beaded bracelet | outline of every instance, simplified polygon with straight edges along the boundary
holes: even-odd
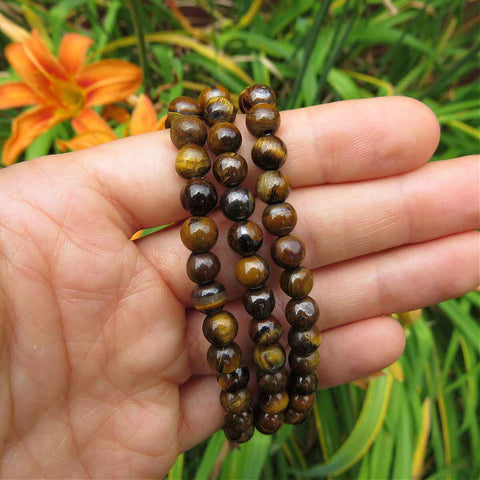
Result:
[[[226,289],[223,284],[215,280],[220,271],[221,264],[217,256],[210,251],[217,241],[218,230],[214,221],[206,215],[214,209],[217,203],[217,193],[215,187],[203,177],[211,168],[209,155],[203,146],[207,137],[207,128],[202,119],[205,96],[200,101],[187,97],[179,97],[169,105],[168,118],[172,142],[179,149],[175,166],[177,173],[188,181],[181,193],[181,204],[192,216],[183,222],[180,233],[183,244],[192,252],[187,262],[187,276],[198,285],[192,291],[192,304],[198,310],[207,314],[203,323],[203,332],[205,337],[211,344],[207,353],[207,360],[211,368],[218,373],[217,380],[222,389],[220,396],[220,403],[226,412],[224,430],[228,439],[240,443],[249,440],[253,434],[253,416],[250,391],[247,387],[249,380],[249,369],[241,364],[241,352],[239,346],[234,342],[238,329],[238,322],[231,313],[222,309],[227,301]]]
[[[300,265],[305,255],[305,244],[298,238],[290,234],[296,225],[297,217],[294,207],[285,201],[289,195],[291,188],[289,179],[279,170],[286,161],[287,150],[283,141],[275,135],[280,125],[280,116],[275,107],[275,94],[267,85],[253,85],[245,89],[240,95],[239,104],[242,112],[246,113],[246,125],[251,134],[258,137],[251,151],[253,163],[265,171],[258,178],[256,188],[257,196],[267,205],[262,216],[263,227],[270,233],[278,237],[271,246],[271,256],[275,263],[283,269],[280,280],[281,289],[291,298],[286,307],[285,315],[291,326],[288,337],[290,346],[289,363],[291,371],[289,381],[289,404],[284,416],[285,423],[296,424],[302,423],[306,419],[315,399],[315,391],[318,385],[318,377],[316,373],[319,363],[319,355],[317,349],[321,341],[321,332],[315,324],[318,318],[318,307],[313,299],[308,296],[313,287],[313,277],[311,271]]]
[[[220,207],[225,217],[234,222],[229,229],[227,239],[230,248],[242,257],[236,264],[235,273],[237,281],[247,289],[245,293],[245,309],[253,316],[249,328],[250,337],[257,345],[254,352],[254,361],[257,367],[257,377],[259,386],[262,391],[255,414],[255,424],[258,430],[266,434],[274,434],[283,423],[283,411],[287,408],[289,400],[286,390],[288,376],[284,368],[286,357],[283,347],[278,343],[282,333],[282,326],[271,314],[275,303],[273,292],[265,285],[270,276],[270,268],[265,259],[256,253],[263,243],[262,229],[254,222],[248,220],[255,208],[255,200],[251,191],[241,185],[248,172],[248,167],[244,158],[237,153],[242,139],[240,132],[233,124],[236,115],[235,107],[226,91],[221,91],[218,86],[205,89],[200,95],[199,100],[204,106],[204,119],[211,128],[208,133],[207,142],[210,149],[217,157],[213,167],[213,173],[218,182],[226,188],[220,200]],[[260,295],[269,296],[269,302],[261,302]],[[256,297],[261,303],[255,302]]]

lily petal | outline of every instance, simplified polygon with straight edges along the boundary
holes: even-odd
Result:
[[[53,107],[43,107],[39,106],[26,111],[14,119],[12,123],[12,133],[10,137],[4,145],[2,155],[2,161],[5,165],[9,165],[13,164],[28,145],[36,138],[48,130],[68,117],[68,113],[58,111]]]
[[[92,109],[85,109],[73,118],[71,123],[76,133],[81,134],[87,132],[93,131],[102,132],[108,135],[112,136],[116,138],[115,133],[104,119]]]
[[[109,59],[96,62],[85,67],[77,76],[77,83],[86,90],[87,97],[86,102],[86,106],[101,105],[123,100],[138,89],[142,81],[142,70],[137,66],[129,62],[122,60]]]
[[[8,83],[0,84],[0,109],[5,109],[37,104],[41,102],[41,98],[34,93],[24,82],[10,82]]]
[[[75,151],[93,147],[98,145],[112,141],[118,138],[113,134],[109,134],[105,132],[101,131],[90,131],[80,134],[68,141],[62,140],[57,140],[57,145],[61,151],[65,151],[70,150]]]
[[[75,75],[79,72],[83,65],[88,48],[92,45],[93,40],[85,36],[74,33],[71,33],[64,35],[61,41],[59,51],[59,62],[69,74]]]
[[[155,131],[157,120],[156,114],[152,102],[146,95],[142,94],[139,98],[137,104],[132,113],[130,125],[130,135],[137,135]]]

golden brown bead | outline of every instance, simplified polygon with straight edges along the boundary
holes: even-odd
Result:
[[[305,256],[305,247],[303,241],[297,237],[288,235],[276,239],[272,244],[271,249],[271,256],[275,263],[279,266],[286,269],[294,269],[300,265]]]
[[[181,192],[180,198],[183,208],[195,216],[204,216],[216,207],[217,201],[217,193],[213,184],[202,178],[194,178],[188,181]]]
[[[193,98],[186,96],[181,96],[176,98],[170,102],[167,112],[167,116],[170,126],[173,119],[180,115],[187,116],[195,116],[202,117],[202,108],[197,100]]]
[[[266,261],[261,256],[253,255],[252,256],[244,257],[239,260],[236,265],[235,274],[237,281],[246,287],[252,289],[258,288],[264,285],[270,276],[270,269]]]
[[[248,368],[246,366],[242,366],[230,373],[224,374],[218,376],[217,380],[219,384],[222,389],[228,392],[235,392],[244,388],[248,385],[250,376]]]
[[[285,352],[282,346],[279,343],[271,345],[259,345],[255,348],[254,353],[254,361],[258,368],[266,372],[270,373],[274,373],[281,369],[284,366],[286,358],[285,357]]]
[[[263,225],[268,232],[274,235],[279,236],[287,235],[292,232],[296,225],[297,221],[297,215],[293,206],[286,202],[269,205],[264,209],[262,216],[262,221]]]
[[[269,435],[276,433],[279,430],[283,423],[283,412],[276,414],[270,414],[266,412],[260,411],[255,412],[254,421],[255,419],[255,426],[258,431],[264,434]]]
[[[299,267],[293,270],[284,270],[280,277],[280,285],[283,291],[289,296],[293,298],[304,298],[310,293],[313,287],[313,276],[311,271],[304,267]]]
[[[220,184],[226,187],[231,187],[239,185],[246,177],[248,172],[248,165],[244,158],[240,155],[233,152],[227,152],[218,156],[214,164],[213,171],[215,177]]]
[[[251,191],[242,187],[238,186],[229,188],[224,192],[220,200],[220,206],[223,214],[229,219],[235,222],[245,220],[252,214],[255,208],[255,199]]]
[[[290,376],[289,383],[289,391],[300,394],[305,395],[311,394],[317,390],[319,384],[319,380],[318,376],[316,372],[312,373],[303,375],[294,375]]]
[[[288,302],[285,309],[286,320],[289,322],[291,326],[299,330],[306,330],[312,327],[318,319],[319,311],[317,304],[311,297],[306,297],[302,299],[293,299]]]
[[[200,146],[204,145],[207,138],[207,128],[204,122],[199,117],[193,116],[179,116],[172,119],[170,131],[170,136],[173,144],[178,148],[180,148],[188,144],[195,144]]]
[[[241,353],[240,349],[236,343],[234,342],[226,345],[220,346],[211,345],[207,352],[207,360],[210,367],[218,373],[230,373],[236,370],[240,366],[241,358]]]
[[[303,395],[296,393],[290,395],[289,400],[289,407],[295,410],[300,412],[304,412],[308,410],[313,406],[315,399],[315,392],[308,395]]]
[[[252,106],[260,103],[264,103],[268,104],[275,105],[276,99],[275,93],[273,91],[269,86],[262,84],[256,84],[248,87],[244,89],[241,93],[239,97],[239,104],[240,108],[243,113],[248,113],[252,107]]]
[[[225,432],[226,438],[235,443],[240,444],[248,442],[253,436],[255,429],[253,425],[249,426],[245,432],[241,433],[238,437],[234,439],[229,437],[229,433],[226,429]]]
[[[222,406],[227,412],[232,413],[237,413],[245,411],[249,408],[251,401],[251,395],[249,389],[243,389],[236,392],[230,392],[222,391],[220,394],[220,402]]]
[[[288,335],[289,343],[293,351],[303,355],[306,355],[312,352],[318,348],[321,342],[322,336],[319,328],[314,324],[310,329],[303,331],[291,328]]]
[[[275,106],[264,103],[259,103],[252,107],[247,114],[246,119],[246,125],[251,134],[257,137],[259,137],[271,134],[275,134],[280,125],[280,115]]]
[[[267,204],[271,204],[283,202],[287,199],[291,191],[291,187],[289,179],[284,174],[277,170],[273,171],[266,171],[259,175],[256,185],[256,193],[258,197],[263,202]]]
[[[227,152],[237,152],[242,142],[242,137],[240,131],[232,123],[222,122],[214,125],[209,129],[207,141],[210,149],[216,156]]]
[[[216,224],[208,217],[191,217],[183,222],[180,232],[181,239],[185,246],[194,253],[200,253],[208,251],[215,245],[218,237],[218,230]]]
[[[288,383],[289,377],[287,371],[283,368],[277,372],[273,373],[267,373],[260,370],[257,371],[257,383],[259,388],[263,391],[267,393],[279,393],[285,391]]]
[[[298,425],[306,421],[309,415],[310,411],[302,412],[298,412],[292,409],[288,408],[287,409],[284,413],[284,420],[285,424]]]
[[[203,110],[210,99],[220,97],[225,97],[230,100],[230,93],[222,86],[218,84],[205,88],[199,95],[198,100],[200,105]]]
[[[224,431],[227,438],[231,441],[236,441],[237,443],[241,443],[247,440],[253,435],[253,429],[254,425],[253,412],[251,408],[246,409],[248,410],[236,413],[226,413]],[[244,437],[249,434],[251,436],[247,438]]]
[[[261,246],[263,242],[263,234],[261,229],[255,222],[249,221],[243,221],[232,224],[228,232],[227,239],[230,248],[237,253],[243,256],[247,256],[255,254]]]
[[[210,159],[207,152],[203,147],[193,144],[187,144],[180,149],[176,158],[175,168],[178,175],[185,179],[189,179],[206,175],[210,169]]]
[[[203,332],[206,339],[211,343],[215,345],[225,345],[231,343],[236,337],[238,330],[238,323],[234,316],[229,311],[222,310],[222,311],[205,317],[203,324]]]
[[[190,280],[198,284],[203,284],[212,282],[216,278],[220,271],[221,265],[217,256],[210,252],[206,252],[202,253],[192,253],[188,258],[186,267],[188,276]]]
[[[262,393],[259,401],[261,409],[265,412],[271,414],[276,414],[281,412],[286,409],[289,404],[289,395],[284,391],[278,393],[270,394]]]
[[[243,296],[243,305],[247,312],[253,317],[258,319],[268,317],[273,311],[275,304],[275,300],[273,292],[269,287],[265,286],[258,289],[252,290],[247,289]]]
[[[236,110],[234,105],[231,100],[225,97],[216,97],[208,100],[203,111],[203,117],[208,126],[212,126],[217,123],[224,122],[228,122],[233,123],[235,119],[236,115]]]
[[[308,374],[316,372],[319,366],[320,362],[320,356],[317,350],[307,355],[301,355],[292,351],[290,352],[289,357],[289,363],[291,370],[294,374]]]
[[[223,284],[217,281],[214,281],[207,284],[199,285],[193,288],[191,296],[193,306],[199,311],[207,313],[212,313],[217,311],[225,305],[227,301],[227,293]]]
[[[258,138],[251,150],[252,159],[255,165],[264,170],[277,170],[285,163],[287,156],[287,150],[283,141],[278,137],[274,135],[269,135]]]
[[[250,337],[255,344],[260,345],[267,345],[277,343],[281,337],[282,331],[281,324],[272,316],[262,319],[252,319],[249,326],[249,333]]]

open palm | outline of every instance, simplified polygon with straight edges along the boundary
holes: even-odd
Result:
[[[180,243],[177,225],[135,242],[128,240],[138,229],[178,221],[186,216],[177,197],[183,182],[174,172],[175,150],[166,131],[125,139],[82,152],[43,158],[0,171],[0,474],[10,478],[162,477],[180,452],[202,441],[222,425],[216,381],[204,358],[208,345],[201,332],[201,315],[189,308],[191,285],[183,269],[189,252]],[[319,374],[322,388],[346,382],[389,365],[403,352],[403,329],[387,314],[413,309],[464,293],[478,285],[478,159],[470,157],[425,165],[438,143],[438,125],[432,113],[420,103],[408,99],[394,98],[346,102],[283,113],[279,135],[290,149],[285,169],[295,187],[289,199],[299,213],[297,232],[307,244],[306,266],[315,270],[314,296],[320,303],[320,325],[324,333]],[[231,309],[240,321],[239,341],[247,362],[252,349],[246,331],[247,319],[239,302],[242,292],[233,279],[234,257],[224,240],[228,222],[217,212],[213,214],[221,232],[215,250],[223,262],[221,280],[228,286]],[[243,129],[244,143],[240,152],[248,158],[253,139]],[[279,318],[286,298],[278,292],[276,312]],[[258,171],[252,167],[249,175],[251,187]],[[271,284],[278,285],[275,271]],[[244,126],[241,115],[236,125]]]

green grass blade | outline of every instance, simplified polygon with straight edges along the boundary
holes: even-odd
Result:
[[[209,477],[215,466],[216,461],[219,454],[222,448],[226,441],[226,439],[223,431],[218,431],[209,439],[207,447],[202,457],[202,459],[195,473],[194,480],[203,480]]]

